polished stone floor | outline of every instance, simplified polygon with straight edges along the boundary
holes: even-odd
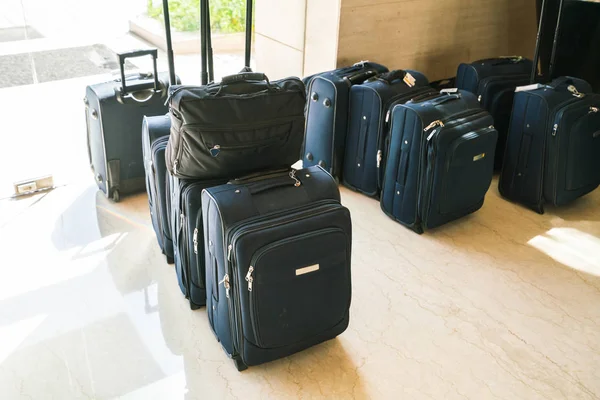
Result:
[[[204,310],[190,311],[177,285],[173,267],[166,264],[153,237],[145,195],[134,196],[119,204],[108,203],[87,180],[22,200],[0,200],[0,399],[218,399],[222,398],[441,399],[600,399],[600,190],[563,209],[550,209],[542,216],[500,199],[493,185],[484,208],[474,215],[418,237],[383,215],[377,202],[342,188],[343,201],[353,215],[353,297],[350,328],[338,338],[293,356],[238,373],[211,333]]]

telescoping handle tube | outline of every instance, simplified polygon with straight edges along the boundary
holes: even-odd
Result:
[[[176,79],[174,63],[174,54],[173,50],[171,33],[170,20],[168,0],[163,0],[163,11],[165,27],[167,53],[169,73],[169,81],[170,85],[176,85]]]

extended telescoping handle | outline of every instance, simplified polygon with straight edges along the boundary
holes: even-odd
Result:
[[[246,0],[246,33],[245,56],[245,67],[250,67],[251,57],[252,28],[253,4],[253,0]]]
[[[168,60],[169,76],[169,81],[170,85],[176,85],[176,78],[174,64],[174,54],[173,50],[171,33],[170,22],[170,16],[169,11],[168,0],[163,0],[163,11],[165,27],[166,39],[167,56]]]
[[[531,84],[535,83],[537,79],[538,69],[540,58],[540,53],[542,42],[543,31],[545,26],[546,20],[548,17],[546,12],[548,7],[548,0],[542,0],[542,3],[540,11],[540,18],[537,35],[536,45],[533,62],[533,67],[531,77]],[[559,0],[559,10],[556,28],[554,38],[550,66],[548,73],[549,77],[551,78],[554,71],[556,55],[557,51],[563,7],[564,5],[564,0]]]
[[[549,80],[553,78],[557,55],[559,36],[560,38],[560,31],[563,11],[564,5],[564,0],[560,0],[555,33],[553,41],[553,45],[550,62],[548,73]]]
[[[154,90],[159,90],[159,83],[157,69],[157,53],[158,53],[156,49],[150,49],[146,50],[137,50],[118,54],[119,59],[121,79],[122,89],[122,94],[124,95],[128,93],[126,83],[125,73],[125,69],[124,65],[127,58],[132,58],[151,55],[153,59],[154,85],[153,83]],[[140,85],[136,85],[136,89],[140,89]],[[147,87],[151,88],[152,86]]]

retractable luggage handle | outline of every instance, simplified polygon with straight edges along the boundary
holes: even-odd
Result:
[[[545,23],[546,17],[547,0],[543,0],[540,13],[540,18],[537,35],[535,52],[533,62],[533,68],[530,80],[532,84],[536,81],[540,56],[541,38]],[[556,28],[554,38],[552,51],[548,75],[550,79],[552,78],[554,71],[557,53],[558,41],[560,33],[560,28],[564,3],[564,0],[559,0],[559,9]]]
[[[153,85],[149,84],[145,85],[136,85],[134,89],[138,90],[154,88],[155,92],[159,90],[159,84],[157,68],[157,49],[149,49],[147,50],[137,50],[118,54],[120,67],[121,81],[121,95],[124,96],[129,93],[127,88],[124,64],[127,58],[133,58],[151,55],[153,59],[153,63],[154,79]]]

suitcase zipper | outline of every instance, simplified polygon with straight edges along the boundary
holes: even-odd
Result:
[[[262,348],[265,348],[260,338],[259,329],[257,318],[258,312],[258,305],[256,304],[255,291],[253,293],[253,283],[254,279],[253,274],[256,266],[264,254],[273,249],[298,240],[335,232],[341,232],[345,234],[343,230],[339,228],[327,228],[316,231],[289,237],[269,244],[259,249],[252,257],[250,263],[251,264],[245,277],[245,279],[248,283],[249,301],[250,318],[254,336],[258,346]]]

